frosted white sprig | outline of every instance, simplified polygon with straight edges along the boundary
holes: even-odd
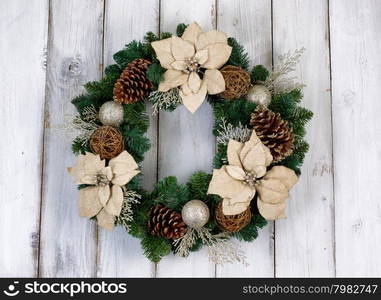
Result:
[[[301,48],[294,51],[289,51],[282,55],[278,56],[278,63],[276,67],[270,73],[264,84],[269,90],[276,94],[285,93],[292,91],[291,90],[303,88],[305,85],[302,83],[297,82],[297,76],[291,76],[287,77],[288,74],[296,70],[296,66],[299,62],[306,48]]]
[[[66,116],[66,119],[70,119],[62,127],[65,131],[72,132],[80,132],[77,138],[83,146],[86,146],[91,136],[100,126],[97,122],[98,121],[98,117],[96,109],[92,105],[84,108],[81,115],[77,115],[73,117],[69,116]]]
[[[123,189],[123,194],[124,198],[120,215],[116,218],[116,223],[125,227],[125,228],[129,229],[129,224],[133,219],[133,205],[139,203],[140,203],[141,199],[142,196],[136,192],[132,190],[127,190],[124,186]]]
[[[196,243],[198,238],[200,238],[203,244],[208,247],[209,260],[216,264],[222,265],[228,263],[240,262],[247,266],[246,256],[243,250],[239,246],[239,245],[230,240],[229,241],[230,233],[224,232],[214,235],[211,232],[209,228],[202,227],[201,229],[193,228],[188,228],[187,233],[181,238],[174,241],[173,243],[176,249],[175,252],[178,255],[182,257],[187,257],[192,247]]]
[[[177,105],[182,103],[182,100],[179,94],[179,90],[178,88],[174,88],[166,92],[154,91],[150,93],[148,97],[148,101],[152,103],[152,106],[153,110],[152,115],[156,115],[160,110],[168,110],[172,108],[175,108]]]
[[[228,144],[230,139],[232,139],[243,143],[249,140],[252,132],[252,129],[251,129],[246,126],[244,126],[239,122],[238,126],[234,126],[230,123],[227,123],[226,119],[222,118],[221,120],[222,124],[221,123],[220,129],[217,130],[217,137],[216,139],[218,144],[222,144],[226,145]]]

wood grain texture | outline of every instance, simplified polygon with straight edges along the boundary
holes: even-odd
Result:
[[[159,143],[158,148],[159,154],[159,178],[173,175],[178,177],[179,181],[183,183],[188,179],[191,174],[198,170],[211,171],[213,157],[215,150],[214,141],[214,137],[212,133],[213,123],[212,111],[210,105],[205,101],[193,116],[184,106],[181,106],[171,113],[165,112],[160,113],[159,120]],[[215,19],[216,13],[214,0],[196,1],[180,0],[166,0],[161,2],[160,31],[175,31],[177,24],[182,23],[189,24],[196,20],[205,31],[212,29],[215,25]],[[186,259],[177,257],[173,255],[165,258],[158,264],[157,273],[158,277],[215,277],[215,266],[208,261],[207,251],[203,248],[202,250],[192,254]]]
[[[337,276],[370,277],[381,277],[381,258],[380,254],[381,246],[381,192],[380,188],[381,176],[380,168],[381,164],[381,124],[379,117],[381,111],[380,92],[381,70],[381,38],[380,34],[381,22],[381,2],[376,0],[348,1],[339,0],[330,2],[331,49],[332,57],[332,81],[333,125],[335,173],[336,235],[336,268]]]
[[[79,0],[59,1],[51,1],[48,53],[47,86],[47,110],[45,147],[42,208],[40,277],[87,277],[96,275],[96,224],[87,219],[79,217],[77,205],[78,192],[72,178],[68,175],[66,168],[74,164],[75,158],[70,149],[70,138],[67,133],[60,128],[67,120],[64,115],[74,115],[74,106],[69,102],[73,97],[83,92],[83,84],[89,81],[99,79],[102,73],[103,1]]]
[[[272,57],[271,18],[271,0],[265,0],[258,1],[242,0],[234,1],[226,0],[218,0],[218,22],[217,26],[219,30],[226,32],[230,36],[235,37],[246,49],[251,59],[251,66],[258,64],[262,64],[271,68]],[[252,243],[240,242],[242,248],[246,253],[249,266],[245,267],[241,264],[237,263],[224,265],[223,267],[217,265],[217,277],[271,277],[274,275],[273,222],[270,222],[264,229],[260,230],[258,239]]]
[[[0,277],[87,277],[91,276],[108,277],[205,277],[340,276],[381,277],[381,193],[379,188],[381,180],[381,131],[380,114],[381,48],[381,2],[376,0],[196,0],[50,0],[1,0],[0,5],[0,64],[0,90],[1,95],[0,116],[3,126],[0,156],[6,158],[0,165]],[[206,30],[216,27],[243,42],[254,64],[271,65],[273,47],[275,65],[277,55],[304,46],[307,50],[295,74],[306,84],[304,104],[316,113],[307,131],[311,149],[306,158],[302,176],[287,202],[288,219],[276,222],[274,244],[272,224],[261,230],[255,243],[241,243],[250,264],[247,268],[239,264],[229,264],[220,268],[209,262],[206,248],[185,259],[169,256],[156,266],[143,256],[139,241],[127,235],[123,228],[117,228],[111,233],[98,229],[95,223],[78,216],[77,205],[78,192],[73,181],[66,172],[66,167],[74,164],[75,159],[70,150],[71,135],[61,128],[75,112],[70,100],[83,91],[83,83],[100,78],[105,65],[112,63],[112,54],[134,38],[141,39],[145,31],[174,31],[178,22],[190,23],[196,19]],[[210,107],[206,102],[193,116],[182,106],[172,113],[161,113],[159,125],[153,117],[148,135],[153,145],[142,166],[145,173],[144,186],[149,190],[158,178],[176,174],[182,183],[196,170],[211,171],[215,145],[212,130],[213,119]]]
[[[106,1],[105,14],[104,47],[104,58],[105,66],[114,63],[112,59],[112,55],[133,39],[141,40],[146,32],[151,31],[158,32],[158,24],[159,0],[126,1],[122,0],[113,0],[111,1]],[[97,277],[153,277],[155,270],[155,264],[151,263],[143,254],[140,244],[140,240],[132,237],[128,234],[124,228],[120,227],[111,232],[99,228],[99,239],[98,248],[99,256]],[[150,126],[147,136],[151,142],[151,150],[145,154],[145,159],[142,166],[144,175],[143,183],[144,187],[150,190],[156,181],[157,177],[157,117],[152,116],[152,108],[147,104],[150,118]]]
[[[276,277],[330,277],[335,275],[334,254],[334,209],[332,163],[331,99],[330,94],[329,32],[328,25],[328,4],[326,0],[290,0],[284,1],[274,0],[273,5],[273,33],[274,65],[278,64],[277,55],[305,47],[306,50],[294,75],[307,85],[303,91],[304,98],[301,104],[314,112],[314,116],[307,129],[307,139],[310,144],[310,150],[307,154],[299,181],[291,193],[291,197],[287,200],[286,219],[277,221],[275,231]]]
[[[0,91],[1,95],[0,116],[2,131],[0,154],[3,159],[0,165],[0,277],[33,277],[37,275],[38,263],[39,226],[41,184],[41,177],[43,142],[43,122],[45,95],[45,52],[47,40],[48,16],[48,1],[30,1],[0,1],[0,63],[1,67],[0,80]]]

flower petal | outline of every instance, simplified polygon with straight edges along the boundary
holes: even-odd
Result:
[[[121,211],[124,197],[123,196],[123,192],[121,187],[117,185],[113,185],[111,189],[111,195],[110,199],[105,207],[105,209],[107,213],[115,216],[119,216]]]
[[[128,151],[124,151],[114,158],[111,159],[109,163],[109,167],[111,167],[113,174],[116,175],[124,173],[125,171],[134,170],[138,168],[138,166],[132,155],[127,152]]]
[[[152,42],[151,45],[155,51],[156,55],[160,62],[161,66],[167,69],[171,69],[171,63],[175,61],[171,51],[171,38],[167,38],[159,41]]]
[[[227,35],[223,32],[215,30],[212,30],[207,32],[200,34],[196,42],[196,48],[197,50],[206,48],[207,46],[218,43],[226,44],[227,46]]]
[[[76,166],[68,168],[68,172],[73,176],[77,184],[96,184],[96,179],[95,175],[102,170],[105,166],[105,160],[100,160],[100,156],[89,152],[84,155],[79,155],[77,161]]]
[[[297,183],[298,179],[298,178],[294,171],[286,167],[282,166],[274,166],[267,172],[264,178],[265,179],[271,179],[269,178],[279,179],[289,190]]]
[[[260,180],[260,182],[255,185],[259,196],[260,196],[263,202],[274,204],[283,202],[289,195],[288,190],[286,187],[280,180],[271,178],[272,179],[264,179]]]
[[[119,175],[115,175],[113,179],[112,178],[112,183],[116,185],[122,186],[128,183],[134,177],[141,172],[138,170],[132,170],[125,173]]]
[[[110,231],[114,228],[115,221],[115,217],[113,215],[109,214],[103,208],[97,216],[97,221],[99,226],[106,229]]]
[[[110,197],[110,189],[109,185],[105,185],[107,186],[102,186],[98,187],[98,195],[99,201],[102,205],[104,208]]]
[[[252,199],[254,198],[255,194],[255,189],[250,188],[249,186],[245,185],[245,188],[243,189],[237,194],[232,198],[224,198],[223,201],[222,206],[222,210],[224,215],[234,215],[239,214],[245,211],[249,206]]]
[[[194,45],[195,45],[198,38],[201,33],[203,32],[201,28],[197,22],[194,22],[188,26],[185,30],[181,38],[190,42]]]
[[[268,203],[262,201],[260,197],[258,197],[257,202],[258,209],[260,214],[267,220],[274,220],[284,218],[286,218],[285,211],[286,204],[284,202],[276,204],[272,204]]]
[[[184,83],[181,87],[181,90],[184,95],[189,95],[191,92],[192,94],[192,92],[188,84],[188,82]]]
[[[191,43],[176,36],[173,36],[172,39],[171,44],[171,48],[172,54],[176,61],[179,60],[184,60],[189,59],[193,57],[195,53],[195,49],[192,43]]]
[[[202,82],[199,76],[196,72],[191,72],[188,79],[188,85],[190,89],[193,93],[197,93],[199,90],[201,86],[201,82]]]
[[[98,214],[101,209],[102,209],[102,205],[99,200],[98,191],[98,187],[85,187],[87,188],[80,189],[79,192],[79,197],[78,204],[79,214],[81,217],[85,217],[90,218]]]
[[[246,173],[245,172],[241,167],[228,165],[227,167],[226,165],[226,170],[229,175],[234,179],[243,181],[245,178]]]
[[[189,75],[177,70],[167,70],[164,74],[163,78],[163,82],[162,80],[159,85],[158,90],[162,92],[166,92],[171,89],[180,86],[186,82],[188,78]]]
[[[239,154],[244,146],[243,143],[230,139],[228,145],[227,151],[227,155],[228,161],[230,165],[237,166],[242,168],[242,165],[240,159]]]
[[[248,186],[244,184],[240,181],[236,180],[227,173],[226,166],[221,167],[223,168],[218,169],[214,169],[211,181],[210,181],[208,189],[207,194],[214,194],[219,196],[223,198],[227,198],[231,199],[242,192],[248,188]]]
[[[228,60],[230,56],[232,48],[229,46],[225,44],[221,43],[217,43],[210,45],[207,47],[208,51],[208,60],[202,65],[204,68],[211,69],[218,69],[222,67]]]
[[[245,143],[240,153],[240,159],[242,163],[245,170],[255,172],[257,177],[259,178],[265,175],[266,171],[266,167],[272,162],[272,157],[269,150],[260,140],[257,136],[254,130],[253,131],[249,141]]]
[[[201,50],[197,51],[194,57],[197,62],[201,65],[205,63],[208,59],[208,50],[206,49]]]
[[[178,61],[174,61],[171,65],[172,68],[176,70],[182,71],[186,69],[187,65],[187,63],[186,62],[181,60],[176,60]]]
[[[182,99],[182,101],[185,107],[192,113],[194,113],[201,105],[205,99],[207,92],[207,88],[206,83],[207,82],[203,81],[199,90],[197,93],[193,93],[185,94],[180,89],[179,93]]]
[[[225,89],[225,81],[220,71],[216,70],[205,70],[204,80],[206,80],[207,84],[208,93],[212,95],[220,93],[224,91]]]
[[[99,172],[102,174],[106,176],[108,180],[111,180],[113,176],[111,167],[109,166],[104,168]]]
[[[132,155],[127,152],[128,151],[124,151],[116,157],[110,160],[109,165],[111,167],[113,174],[112,183],[121,186],[127,183],[135,176],[139,173],[138,166]]]

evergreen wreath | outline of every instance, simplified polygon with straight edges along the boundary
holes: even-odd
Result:
[[[240,240],[250,242],[257,238],[259,229],[266,225],[268,220],[284,218],[285,201],[291,188],[297,181],[302,163],[308,148],[308,143],[304,140],[306,123],[312,118],[312,112],[300,106],[303,85],[288,75],[299,61],[303,48],[279,57],[279,66],[270,71],[260,64],[249,69],[249,57],[245,50],[235,39],[215,30],[204,32],[196,22],[190,25],[178,24],[175,36],[166,32],[157,35],[149,31],[142,41],[133,41],[114,55],[115,64],[107,66],[103,79],[85,84],[86,93],[71,100],[78,112],[70,124],[80,132],[71,145],[73,153],[78,156],[77,164],[68,170],[78,184],[79,194],[78,206],[80,215],[97,221],[98,225],[111,231],[116,224],[125,227],[129,234],[140,239],[145,255],[154,262],[172,252],[184,257],[204,245],[208,247],[211,261],[218,263],[237,261],[245,262],[245,254],[229,238],[234,237]],[[186,184],[181,184],[172,176],[159,180],[150,193],[142,188],[139,166],[150,147],[150,141],[144,136],[150,124],[146,111],[146,103],[151,102],[155,114],[161,110],[172,111],[182,103],[193,114],[205,99],[212,105],[215,120],[214,131],[218,144],[213,166],[213,175],[200,171],[193,174]]]

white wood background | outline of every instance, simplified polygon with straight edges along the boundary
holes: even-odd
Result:
[[[260,277],[286,277],[381,276],[381,100],[381,1],[375,0],[60,0],[0,0],[0,116],[2,132],[0,143],[0,276],[51,277]],[[306,85],[304,105],[314,111],[315,115],[308,128],[308,139],[312,148],[306,158],[302,176],[288,201],[287,219],[275,222],[260,231],[260,237],[253,243],[242,243],[250,264],[247,268],[239,264],[216,266],[209,262],[205,250],[193,254],[186,260],[171,255],[158,264],[151,263],[143,256],[139,242],[119,228],[110,233],[96,227],[94,223],[78,217],[76,206],[77,192],[72,180],[66,173],[66,167],[74,163],[67,134],[61,128],[66,115],[75,113],[69,100],[83,91],[82,84],[100,78],[105,65],[112,63],[112,54],[132,39],[140,39],[146,31],[173,31],[179,22],[189,23],[195,20],[205,29],[217,28],[237,38],[249,51],[253,64],[277,65],[277,55],[304,46],[307,50],[296,73]],[[151,188],[156,179],[175,174],[182,182],[196,170],[211,171],[214,144],[211,109],[205,103],[193,117],[183,108],[151,118],[151,127],[148,134],[153,146],[144,163],[146,188]]]

